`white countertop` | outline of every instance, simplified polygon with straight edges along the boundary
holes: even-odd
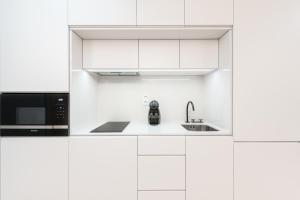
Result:
[[[84,129],[75,131],[71,131],[70,136],[109,136],[113,135],[118,136],[164,136],[168,135],[172,136],[177,135],[186,135],[213,136],[217,136],[232,135],[231,131],[225,130],[224,130],[210,123],[201,123],[203,125],[208,125],[220,131],[189,131],[182,127],[181,125],[187,123],[173,122],[168,122],[162,123],[158,125],[149,125],[148,123],[136,122],[130,122],[127,127],[122,131],[124,132],[107,132],[95,133],[91,133],[89,132],[97,127],[98,126],[91,127],[87,127]],[[195,125],[200,123],[194,123],[193,123]],[[99,126],[102,124],[97,125]]]

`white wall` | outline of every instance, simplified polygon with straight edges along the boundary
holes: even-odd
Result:
[[[163,77],[165,76],[141,76],[137,77],[111,77],[101,78],[99,82],[98,93],[98,116],[99,121],[116,120],[132,120],[136,121],[147,122],[147,116],[149,108],[148,105],[144,106],[143,103],[143,97],[147,95],[149,102],[152,100],[157,100],[160,105],[161,119],[162,123],[170,121],[177,121],[184,122],[186,114],[185,115],[186,103],[190,100],[194,102],[196,111],[191,116],[198,117],[202,117],[204,101],[203,93],[203,78],[199,76]]]
[[[98,83],[98,76],[95,74],[83,71],[73,71],[72,74],[71,88],[70,109],[70,120],[71,134],[75,131],[79,131],[92,128],[97,124],[97,113],[98,97],[97,93]]]
[[[230,31],[222,37],[219,41],[219,69],[205,76],[204,75],[204,79],[205,111],[205,119],[206,119],[216,125],[225,129],[231,130],[232,124],[232,32]]]
[[[160,108],[162,119],[162,123],[169,122],[184,122],[186,115],[186,105],[189,100],[193,101],[195,105],[195,112],[190,111],[192,118],[202,118],[224,129],[231,130],[232,119],[232,94],[231,92],[232,84],[231,80],[232,76],[231,70],[225,67],[206,76],[148,76],[114,77],[106,77],[84,71],[72,71],[72,78],[71,103],[71,131],[89,131],[107,121],[134,121],[147,123],[148,103],[144,107],[144,96],[147,96],[148,102],[152,100],[157,100],[160,104]]]
[[[193,101],[195,105],[195,112],[190,111],[191,118],[203,118],[204,109],[203,80],[202,76],[174,76],[170,77],[164,76],[107,77],[99,76],[97,74],[84,71],[72,71],[71,96],[71,133],[85,131],[89,131],[107,121],[132,121],[148,123],[147,118],[149,108],[148,103],[144,107],[144,96],[147,96],[148,102],[152,100],[156,100],[160,103],[161,123],[170,122],[184,122],[186,115],[186,105],[189,100]]]
[[[70,58],[72,69],[82,69],[83,63],[83,41],[78,35],[73,32],[71,32],[70,39],[71,37],[70,46],[71,51]]]

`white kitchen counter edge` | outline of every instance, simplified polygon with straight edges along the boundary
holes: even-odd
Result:
[[[92,127],[93,128],[85,128],[81,130],[74,130],[70,132],[70,136],[232,136],[232,131],[222,129],[210,123],[200,123],[203,125],[208,125],[219,130],[220,131],[188,131],[180,125],[187,123],[174,122],[162,123],[158,125],[153,126],[145,123],[137,122],[132,122],[121,132],[112,132],[94,133],[90,133],[91,130],[97,127],[97,125]],[[198,123],[192,123],[196,125]],[[101,124],[98,125],[99,127]]]

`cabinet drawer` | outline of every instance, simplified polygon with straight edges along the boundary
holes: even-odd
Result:
[[[183,136],[140,136],[142,137],[138,137],[138,154],[141,155],[185,155],[185,137]]]
[[[141,190],[185,190],[185,156],[138,156],[138,189]]]
[[[138,200],[185,200],[185,191],[139,191],[138,194]]]

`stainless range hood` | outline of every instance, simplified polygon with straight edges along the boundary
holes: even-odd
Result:
[[[137,76],[140,74],[137,72],[96,72],[98,75],[103,76]]]
[[[191,69],[122,69],[115,70],[113,69],[84,69],[84,71],[92,72],[97,74],[100,76],[141,76],[156,75],[171,76],[176,75],[174,76],[181,75],[189,75],[187,76],[196,75],[202,75],[210,73],[218,69],[218,67],[214,67],[216,68],[211,68]]]

